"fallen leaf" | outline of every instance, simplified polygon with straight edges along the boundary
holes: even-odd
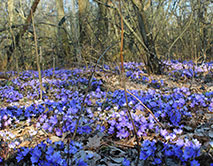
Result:
[[[52,143],[57,142],[62,140],[62,139],[56,136],[50,136],[50,141],[51,139]]]
[[[96,135],[94,137],[90,137],[88,140],[87,146],[90,148],[96,148],[100,147],[101,143],[101,137],[100,137]]]

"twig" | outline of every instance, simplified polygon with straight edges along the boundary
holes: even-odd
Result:
[[[33,29],[34,33],[34,37],[35,47],[36,55],[37,67],[39,76],[40,90],[40,100],[42,100],[42,89],[43,91],[42,80],[41,72],[40,63],[40,57],[38,52],[38,48],[37,37],[35,27],[33,13],[32,9],[31,11],[32,19],[31,17],[32,21]]]
[[[83,109],[84,104],[90,88],[91,86],[92,81],[97,68],[98,64],[103,56],[104,56],[109,49],[113,47],[116,43],[114,43],[110,46],[101,54],[96,63],[96,65],[92,73],[88,82],[88,86],[85,93],[84,97],[81,104],[81,108],[79,112],[77,121],[73,135],[72,140],[74,140],[77,132],[77,128],[78,128],[81,117],[81,116]]]
[[[120,0],[119,1],[119,8],[121,20],[121,43],[120,52],[121,68],[121,81],[122,79],[125,95],[125,97],[127,109],[128,115],[130,119],[133,126],[133,132],[136,138],[137,146],[138,155],[136,163],[136,166],[138,166],[139,162],[140,154],[140,148],[139,139],[137,133],[136,127],[132,117],[130,111],[128,103],[127,92],[126,85],[126,81],[124,76],[124,72],[123,57],[122,50],[123,52],[123,37],[124,39],[123,30],[123,17],[121,11],[121,5]]]
[[[155,120],[159,125],[160,127],[164,128],[164,127],[157,119],[150,109],[144,104],[139,100],[141,99],[139,99],[133,94],[127,90],[127,94],[128,93],[132,96],[137,100],[138,100],[139,103],[152,115]]]

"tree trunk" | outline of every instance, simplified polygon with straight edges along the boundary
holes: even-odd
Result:
[[[78,63],[80,64],[82,60],[82,58],[80,52],[79,38],[80,34],[79,29],[79,24],[77,19],[76,8],[75,8],[77,1],[75,0],[71,0],[71,4],[72,10],[71,8],[72,12],[71,10],[72,14],[72,20],[69,22],[73,23],[71,25],[72,36],[74,45],[72,46],[74,46],[73,49],[73,53],[76,58]]]
[[[35,12],[38,4],[39,4],[40,0],[34,0],[33,5],[32,3],[31,10],[29,12],[28,16],[25,22],[25,25],[24,25],[22,30],[15,36],[15,41],[9,46],[9,50],[7,51],[8,61],[9,62],[11,62],[12,55],[15,49],[15,45],[17,47],[19,46],[19,42],[22,37],[27,30],[32,20],[32,16]]]
[[[86,15],[88,12],[89,5],[89,1],[87,0],[78,0],[79,12],[79,18],[80,34],[80,38],[79,40],[81,45],[83,44],[85,40],[92,34],[89,34],[88,31],[87,24],[84,22],[88,19],[86,19]]]
[[[150,31],[149,24],[146,17],[143,4],[138,0],[132,0],[133,6],[135,8],[139,25],[139,31],[146,48],[144,48],[145,55],[144,62],[146,66],[147,70],[148,73],[161,74],[161,63],[156,54],[155,44],[153,38],[152,34]],[[147,9],[147,6],[146,7]]]
[[[107,12],[108,14],[107,9],[108,11],[107,7],[102,4],[98,3],[99,12],[98,13],[98,18],[99,22],[98,26],[99,26],[98,28],[100,32],[100,37],[104,37],[104,39],[107,35],[108,31],[108,19],[107,14],[108,16]],[[107,4],[108,0],[102,0],[101,2],[105,4]]]
[[[67,58],[68,59],[69,59],[70,51],[68,40],[68,39],[66,31],[65,14],[63,4],[63,0],[56,0],[57,15],[58,21],[58,34],[59,42],[61,47],[61,51],[65,56],[65,62]]]

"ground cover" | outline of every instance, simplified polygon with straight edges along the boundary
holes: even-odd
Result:
[[[0,136],[1,140],[0,147],[0,162],[6,165],[19,163],[19,165],[135,165],[136,161],[137,152],[135,148],[136,142],[131,121],[127,115],[126,102],[124,95],[124,91],[120,82],[118,66],[103,65],[95,74],[84,104],[82,113],[75,140],[71,140],[79,116],[78,114],[81,109],[81,105],[86,91],[93,67],[49,70],[42,71],[43,95],[43,101],[38,100],[40,91],[39,87],[38,72],[34,71],[25,71],[20,73],[8,72],[10,79],[1,81],[0,94]],[[140,141],[141,148],[139,165],[213,165],[212,154],[213,156],[213,119],[212,115],[213,107],[213,63],[207,63],[201,66],[196,66],[191,62],[165,61],[166,66],[164,74],[160,76],[154,75],[150,76],[145,72],[143,63],[125,63],[126,81],[128,92],[128,101]],[[144,107],[141,102],[149,108],[154,115],[154,117]],[[154,119],[157,118],[158,122]]]

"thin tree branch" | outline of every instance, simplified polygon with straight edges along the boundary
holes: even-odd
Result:
[[[123,32],[124,34],[123,30],[124,28],[123,21],[123,17],[121,13],[121,5],[120,0],[119,1],[119,7],[121,22],[121,41],[120,52],[121,68],[121,81],[122,79],[125,95],[126,104],[128,115],[128,116],[130,119],[132,123],[133,127],[133,132],[136,138],[137,145],[138,155],[136,163],[136,166],[138,166],[139,162],[140,154],[140,146],[139,139],[137,134],[137,130],[129,108],[127,95],[126,82],[124,73],[123,56],[123,43],[124,37]]]
[[[179,40],[189,27],[191,23],[192,19],[192,16],[194,15],[191,14],[189,22],[186,26],[185,28],[175,40],[171,45],[168,50],[168,55],[169,55],[172,48],[178,40]]]
[[[98,64],[102,58],[106,53],[106,52],[112,48],[114,46],[115,46],[116,43],[114,43],[111,45],[101,54],[96,63],[96,66],[95,66],[93,71],[88,82],[88,85],[83,99],[81,104],[81,108],[79,112],[77,121],[74,132],[72,138],[72,140],[74,140],[77,133],[77,129],[79,125],[80,120],[82,116],[81,114],[82,114],[85,101],[88,94],[89,92],[90,87],[91,89],[91,84],[95,73],[97,68]]]

